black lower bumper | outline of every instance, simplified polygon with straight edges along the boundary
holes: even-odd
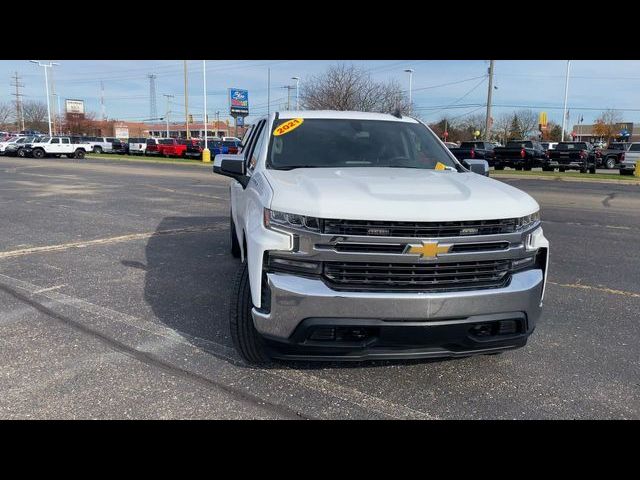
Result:
[[[273,358],[291,360],[346,361],[357,361],[383,359],[415,359],[461,357],[473,355],[494,353],[524,346],[535,326],[529,325],[525,313],[509,313],[430,322],[396,321],[387,321],[372,319],[350,319],[312,318],[304,320],[287,340],[265,337],[267,348]]]

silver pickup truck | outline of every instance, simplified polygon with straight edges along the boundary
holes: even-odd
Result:
[[[625,154],[624,159],[620,163],[619,170],[621,175],[633,175],[636,167],[636,162],[640,161],[640,142],[632,142]]]

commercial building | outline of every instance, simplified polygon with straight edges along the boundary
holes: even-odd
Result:
[[[622,122],[616,125],[613,141],[621,141],[640,142],[640,124],[635,125],[631,122]],[[570,133],[576,135],[572,137],[576,141],[596,142],[597,141],[608,141],[595,133],[596,124],[575,124]]]

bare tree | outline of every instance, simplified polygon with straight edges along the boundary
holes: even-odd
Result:
[[[503,145],[508,139],[511,130],[512,122],[512,115],[505,113],[497,117],[493,125],[493,130],[494,134]]]
[[[15,110],[13,106],[7,102],[0,102],[0,128],[4,129],[8,129],[8,125],[10,124]]]
[[[615,137],[615,133],[618,129],[623,117],[621,112],[613,109],[608,109],[601,113],[594,126],[594,134],[608,141]]]
[[[314,110],[350,110],[391,113],[398,109],[402,113],[407,114],[411,112],[411,106],[405,93],[397,81],[392,80],[388,82],[377,82],[363,69],[351,64],[337,64],[331,66],[323,73],[305,81],[301,88],[300,97],[302,105],[307,109]]]
[[[47,106],[44,102],[28,101],[23,103],[23,113],[25,125],[25,128],[31,130],[37,130],[44,131],[48,130]]]
[[[538,117],[533,111],[529,109],[521,110],[516,112],[519,124],[520,130],[520,139],[526,139],[535,135],[536,138],[538,138],[537,132],[538,128]]]
[[[465,131],[465,139],[470,139],[474,137],[474,132],[478,131],[479,133],[478,137],[479,139],[483,138],[485,129],[485,121],[486,119],[484,115],[479,113],[480,114],[470,115],[464,118],[460,121],[460,125],[461,129]]]

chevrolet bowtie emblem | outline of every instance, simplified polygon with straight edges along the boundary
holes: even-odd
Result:
[[[417,254],[421,254],[421,259],[431,259],[435,258],[440,254],[449,252],[453,244],[440,244],[437,242],[423,242],[419,245],[408,245],[404,253]]]

